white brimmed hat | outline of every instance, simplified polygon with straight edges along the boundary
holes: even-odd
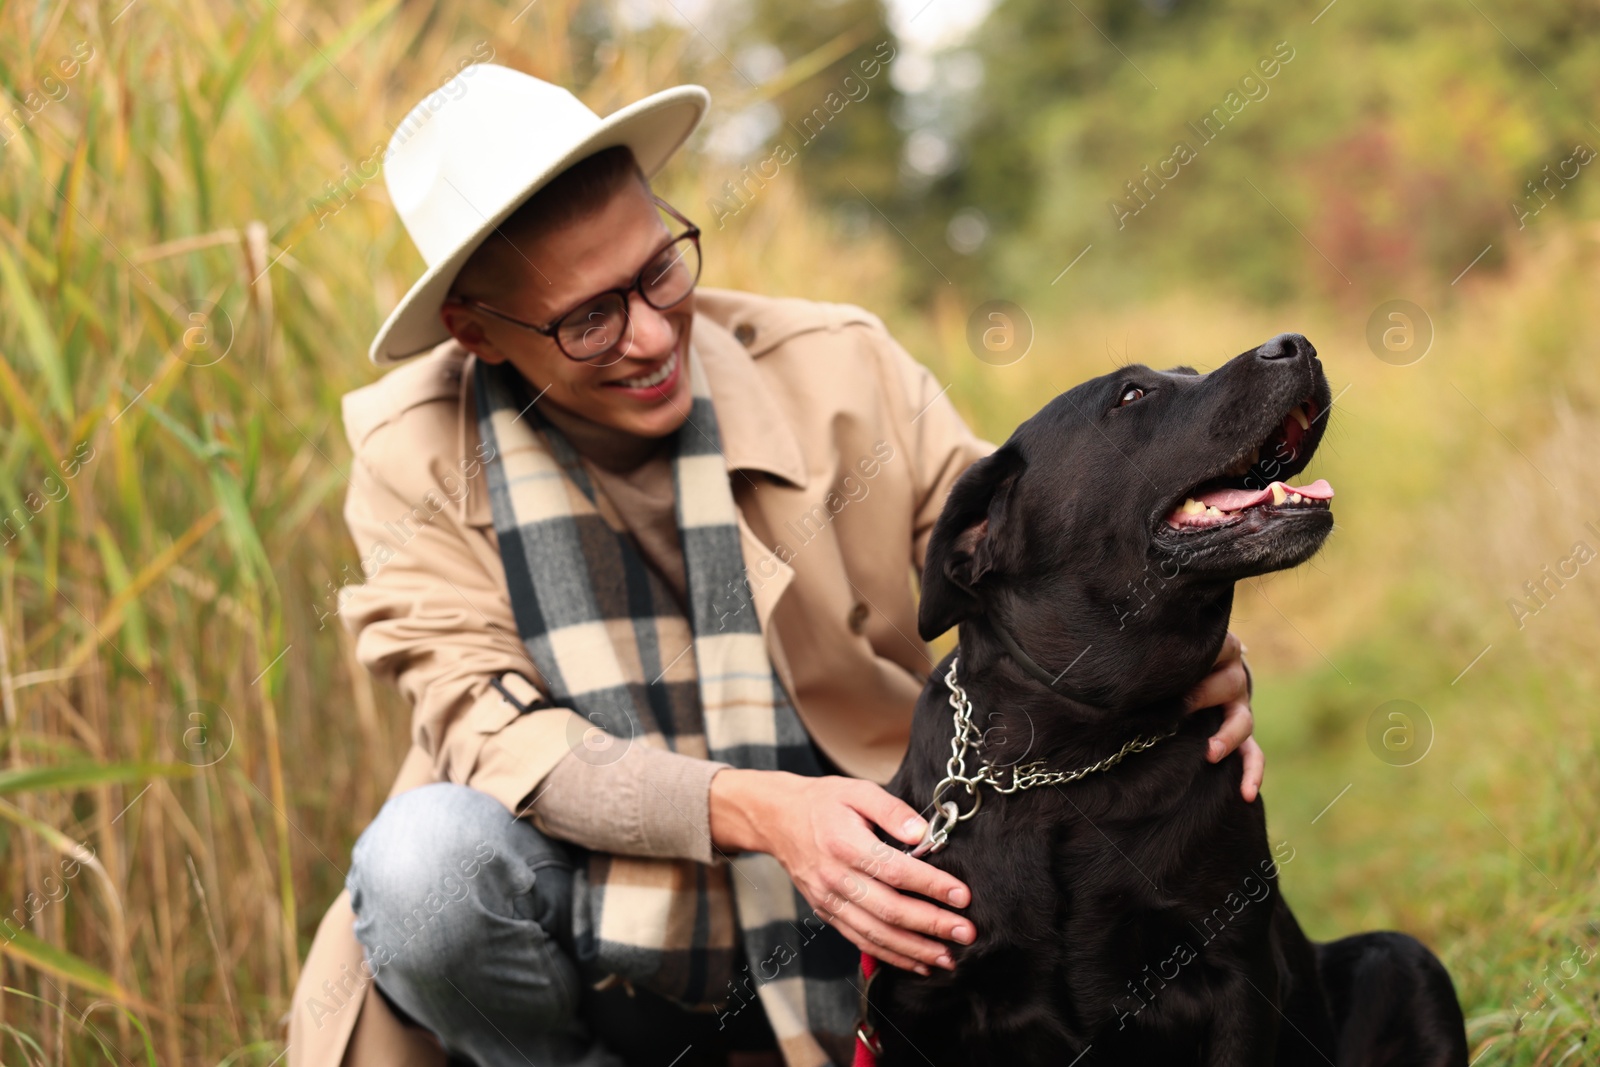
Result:
[[[384,175],[391,200],[428,267],[380,328],[368,352],[373,363],[387,367],[431,348],[450,337],[438,314],[445,296],[462,265],[499,223],[554,177],[584,157],[613,146],[628,145],[647,178],[657,172],[698,125],[710,101],[709,92],[697,85],[684,85],[651,95],[602,119],[564,88],[500,65],[468,65],[450,84],[465,87],[436,105],[440,92],[419,103],[395,130],[385,155]]]

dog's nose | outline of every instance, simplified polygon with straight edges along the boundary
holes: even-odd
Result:
[[[1317,353],[1314,347],[1303,335],[1296,333],[1284,333],[1274,337],[1259,347],[1256,354],[1261,358],[1267,360],[1315,357]]]

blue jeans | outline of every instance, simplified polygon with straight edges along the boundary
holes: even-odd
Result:
[[[464,786],[441,782],[411,790],[389,800],[355,845],[347,885],[357,919],[355,929],[382,993],[404,1018],[431,1031],[454,1060],[490,1067],[627,1067],[637,1063],[664,1064],[686,1051],[678,1066],[725,1063],[727,1051],[777,1048],[770,1027],[757,1005],[733,1015],[726,1029],[715,1012],[692,1012],[637,986],[632,994],[619,985],[602,992],[589,988],[595,978],[575,956],[571,924],[573,849],[509,814],[494,798]]]

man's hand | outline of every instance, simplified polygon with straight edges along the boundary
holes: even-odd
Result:
[[[774,856],[819,915],[863,951],[896,966],[927,976],[930,965],[955,969],[945,945],[927,935],[965,944],[975,940],[974,925],[962,915],[897,891],[903,889],[964,908],[970,901],[970,888],[955,877],[878,839],[870,828],[875,823],[893,837],[912,845],[920,840],[926,824],[917,811],[873,782],[839,776],[808,777],[785,772],[726,768],[712,776],[709,819],[713,843],[722,849],[766,852]]]
[[[1244,647],[1236,635],[1229,632],[1211,672],[1185,697],[1189,712],[1220,705],[1224,707],[1224,718],[1217,732],[1211,737],[1207,757],[1214,764],[1238,748],[1244,763],[1240,792],[1246,802],[1253,802],[1258,796],[1264,773],[1264,754],[1253,737],[1253,716],[1249,703],[1249,680],[1243,660]]]

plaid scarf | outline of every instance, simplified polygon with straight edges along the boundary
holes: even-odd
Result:
[[[626,532],[611,525],[596,506],[596,491],[571,444],[532,404],[524,377],[508,364],[473,363],[480,438],[494,449],[486,471],[493,517],[519,633],[554,705],[569,707],[619,740],[606,751],[639,742],[744,768],[823,774],[816,752],[770,661],[745,574],[736,512],[705,371],[691,345],[688,362],[693,400],[688,420],[674,435],[675,510],[687,571],[688,618],[664,580],[644,560]],[[757,993],[790,1067],[851,1063],[859,954],[839,932],[819,919],[773,856],[747,851],[716,865],[577,850],[585,858],[574,874],[573,932],[579,959],[688,1005],[722,1004],[737,1012]],[[749,962],[735,973],[739,938]],[[574,749],[589,759],[598,757],[574,738]]]

